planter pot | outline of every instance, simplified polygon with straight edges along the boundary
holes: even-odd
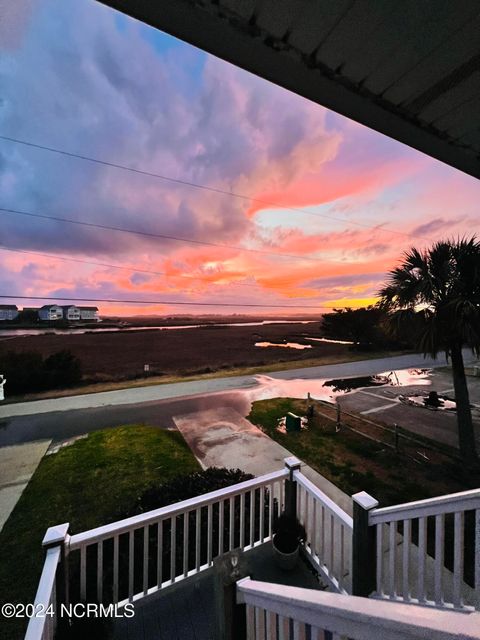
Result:
[[[281,570],[289,571],[293,570],[296,566],[298,561],[299,555],[299,549],[298,545],[294,551],[289,553],[285,553],[279,550],[275,545],[275,535],[272,542],[274,553],[277,565]]]

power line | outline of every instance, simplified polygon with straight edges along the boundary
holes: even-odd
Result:
[[[80,263],[81,264],[111,268],[128,271],[132,273],[143,273],[153,275],[164,276],[168,278],[186,278],[194,280],[202,279],[202,275],[209,275],[205,274],[195,276],[187,274],[171,274],[164,272],[153,271],[144,269],[93,261],[67,257],[56,254],[46,253],[7,247],[0,245],[0,250],[23,254],[46,257],[68,262]],[[227,286],[233,286],[260,287],[258,283],[231,282]],[[220,277],[227,277],[228,274],[216,273]],[[208,284],[218,284],[209,282]]]
[[[247,248],[230,245],[226,245],[204,241],[138,230],[112,226],[60,217],[0,207],[0,211],[7,214],[18,215],[36,218],[71,224],[104,230],[120,232],[161,239],[192,244],[233,250],[293,259],[320,262],[326,262],[326,261],[345,264],[344,261],[281,253],[273,252],[257,249]]]
[[[312,212],[302,208],[291,207],[257,198],[185,180],[180,179],[149,171],[144,170],[129,166],[71,152],[64,150],[19,139],[7,136],[0,135],[0,139],[14,143],[85,161],[142,175],[159,179],[173,183],[236,198],[269,207],[276,208],[308,215],[315,217],[328,219],[353,225],[358,227],[377,230],[378,226],[370,225],[325,214]],[[385,229],[388,233],[425,240],[430,242],[432,239],[392,229]]]
[[[57,296],[57,299],[70,302],[94,302],[105,303],[128,304],[165,305],[175,306],[182,305],[186,306],[233,307],[244,308],[248,307],[265,308],[277,308],[286,309],[290,308],[307,309],[333,309],[341,307],[341,305],[334,306],[316,305],[278,305],[254,303],[227,303],[205,302],[198,302],[155,300],[125,300],[105,298],[74,298]],[[0,299],[31,300],[44,300],[51,301],[53,296],[30,296],[8,295],[0,295]]]

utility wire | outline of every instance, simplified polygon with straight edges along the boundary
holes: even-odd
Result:
[[[341,305],[334,306],[316,305],[280,305],[253,303],[228,303],[206,302],[171,301],[161,300],[127,300],[104,298],[75,298],[56,296],[57,299],[70,302],[94,302],[124,304],[168,305],[173,306],[181,305],[190,306],[240,307],[273,308],[287,309],[289,308],[308,309],[332,309],[341,307]],[[33,296],[5,295],[1,294],[0,299],[31,300],[44,300],[51,301],[53,296]]]
[[[329,262],[345,264],[345,261],[331,259],[274,252],[264,250],[227,245],[175,236],[113,226],[61,217],[47,215],[7,208],[0,207],[0,212],[8,214],[25,216],[39,219],[43,219],[104,230],[113,231],[132,234],[154,238],[205,246],[273,256],[277,257],[311,261],[316,262]]]
[[[254,203],[261,204],[262,206],[280,209],[304,214],[319,218],[323,218],[346,223],[352,225],[363,228],[378,230],[378,225],[370,225],[355,221],[320,213],[316,213],[300,208],[292,207],[237,193],[185,180],[180,179],[149,171],[144,170],[129,166],[71,152],[54,147],[38,144],[24,140],[3,135],[0,135],[0,139],[14,143],[85,161],[126,171],[158,179],[180,185],[229,196]],[[388,233],[425,240],[431,242],[432,239],[408,233],[393,229],[385,229]]]

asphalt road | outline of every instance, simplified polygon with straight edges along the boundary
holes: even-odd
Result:
[[[75,436],[105,428],[129,424],[144,424],[159,428],[174,428],[173,415],[193,412],[225,406],[230,406],[248,414],[248,400],[239,392],[221,392],[204,395],[152,401],[126,405],[113,405],[66,411],[59,411],[29,415],[0,418],[0,447],[44,439],[51,439],[55,442],[68,439]]]
[[[245,391],[258,383],[250,375],[185,382],[55,399],[0,406],[0,447],[42,439],[62,440],[88,432],[121,424],[143,423],[160,428],[174,428],[172,416],[229,405],[243,415],[247,415],[249,410],[249,399]],[[283,371],[269,374],[272,378],[281,380],[330,378],[366,375],[403,368],[445,366],[445,359],[432,360],[416,354],[395,357]],[[465,362],[474,361],[471,353],[465,351]]]
[[[141,387],[52,399],[0,405],[0,420],[8,417],[82,409],[115,405],[128,405],[181,397],[248,388],[256,385],[256,379],[251,375],[223,377]],[[419,354],[409,354],[400,356],[294,369],[263,374],[261,375],[281,380],[334,378],[370,375],[385,371],[417,367],[433,367],[443,366],[447,363],[444,358],[433,359],[424,357]],[[470,351],[464,351],[465,363],[475,360]]]

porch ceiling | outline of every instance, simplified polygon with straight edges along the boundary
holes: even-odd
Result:
[[[477,0],[404,0],[398,3],[379,0],[197,0],[99,0],[113,7],[279,85],[404,143],[480,179],[480,5]]]

